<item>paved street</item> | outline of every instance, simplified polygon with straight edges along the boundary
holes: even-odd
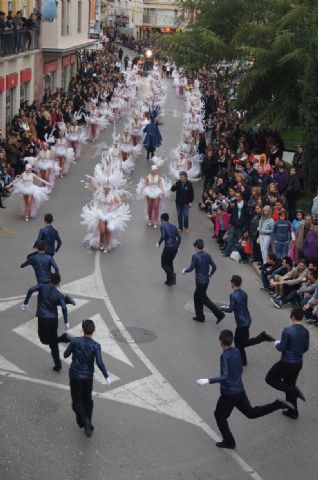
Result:
[[[49,202],[43,206],[37,218],[25,224],[16,198],[9,198],[0,219],[1,288],[0,387],[1,409],[0,478],[4,480],[51,480],[56,477],[65,480],[140,480],[224,480],[317,479],[316,443],[318,419],[316,415],[318,399],[317,362],[318,330],[311,326],[311,345],[298,383],[308,401],[300,404],[300,419],[295,422],[284,417],[278,412],[258,420],[249,420],[235,410],[229,423],[237,442],[237,451],[221,451],[214,446],[218,435],[213,413],[219,393],[217,384],[200,388],[195,382],[197,378],[219,374],[219,351],[218,336],[222,328],[234,328],[233,316],[228,314],[219,326],[208,312],[205,325],[192,322],[194,274],[181,275],[182,268],[190,264],[193,240],[203,238],[218,267],[209,287],[210,298],[221,304],[228,303],[231,275],[235,273],[243,276],[243,288],[249,293],[250,309],[253,316],[252,335],[264,330],[276,337],[289,322],[289,309],[275,310],[269,302],[269,297],[260,291],[260,283],[253,268],[221,257],[211,236],[211,224],[197,208],[202,184],[195,185],[196,198],[190,216],[190,234],[184,236],[176,259],[177,285],[171,288],[163,284],[165,277],[160,267],[160,250],[155,247],[160,233],[145,224],[143,200],[131,200],[132,218],[117,250],[104,254],[87,250],[81,242],[86,230],[79,224],[82,206],[92,198],[81,182],[85,174],[91,174],[103,145],[111,143],[112,130],[110,126],[101,135],[97,144],[84,145],[79,165],[72,165],[68,176],[58,180]],[[49,350],[38,341],[35,316],[36,298],[32,298],[28,312],[21,312],[22,299],[29,286],[35,283],[31,267],[21,270],[19,266],[31,249],[46,212],[52,213],[64,245],[56,256],[62,277],[62,290],[75,297],[77,305],[69,309],[72,334],[79,334],[83,318],[93,318],[97,328],[95,337],[102,345],[105,362],[114,382],[108,388],[97,371],[94,384],[94,436],[89,440],[75,423],[68,386],[68,364],[64,363],[61,373],[53,372]],[[244,373],[244,381],[251,403],[257,405],[281,396],[264,383],[264,378],[269,368],[280,356],[271,344],[262,344],[247,350],[249,364]],[[164,157],[178,144],[185,100],[177,99],[169,81],[164,123],[160,128],[164,140],[158,154]],[[132,183],[137,184],[148,168],[144,153],[137,161]],[[177,222],[173,195],[164,208],[171,214],[171,222]],[[122,133],[123,119],[117,124],[117,131]],[[150,87],[146,79],[142,94]]]

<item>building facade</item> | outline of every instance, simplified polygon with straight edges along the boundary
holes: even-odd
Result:
[[[92,45],[95,41],[89,39],[90,26],[91,22],[90,16],[91,6],[87,0],[60,0],[58,3],[58,11],[57,20],[50,23],[44,23],[42,27],[42,46],[43,62],[44,88],[54,89],[60,87],[67,89],[70,79],[76,72],[77,60],[77,53],[82,50]]]
[[[17,114],[21,103],[25,101],[33,102],[37,95],[38,82],[35,80],[38,74],[38,69],[42,64],[42,59],[40,39],[40,28],[38,24],[34,24],[33,28],[22,28],[18,30],[8,30],[0,32],[0,127],[5,131],[11,125],[14,115]],[[33,0],[20,0],[8,1],[0,0],[0,10],[7,15],[11,11],[15,15],[18,10],[22,10],[24,18],[29,18],[35,8],[35,4]]]

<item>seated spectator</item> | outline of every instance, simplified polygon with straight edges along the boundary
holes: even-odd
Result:
[[[316,282],[318,278],[318,274],[317,270],[308,270],[307,276],[307,280],[297,289],[296,288],[291,290],[283,297],[279,300],[273,299],[276,307],[279,308],[289,303],[296,303],[300,305],[300,306],[304,306],[310,299],[314,293],[316,286]]]
[[[306,303],[303,307],[304,313],[305,311],[305,316],[308,322],[308,323],[312,323],[316,326],[318,326],[318,280],[317,278],[315,285],[315,289],[313,294]]]
[[[248,231],[244,231],[246,232],[243,232],[242,236],[238,241],[238,243],[234,246],[234,250],[238,251],[240,254],[242,263],[246,263],[250,261],[249,260],[253,252],[253,248],[251,240],[250,242]]]
[[[284,276],[275,275],[274,280],[271,281],[271,285],[275,288],[276,293],[272,299],[272,301],[276,307],[280,308],[279,303],[275,300],[280,300],[287,295],[290,291],[294,290],[298,290],[304,281],[306,281],[307,275],[308,270],[304,259],[299,259],[296,267],[292,267]]]
[[[214,230],[214,234],[217,239],[217,241],[219,245],[223,245],[224,243],[224,239],[225,233],[229,231],[230,221],[230,215],[219,206],[216,209],[214,219],[214,223],[215,227]]]
[[[265,291],[269,291],[271,290],[270,281],[275,275],[279,270],[279,269],[282,265],[282,260],[278,259],[274,253],[269,253],[267,259],[266,263],[265,263],[260,267],[260,271],[261,279],[263,285],[264,286],[260,288]],[[285,258],[283,261],[286,261]]]

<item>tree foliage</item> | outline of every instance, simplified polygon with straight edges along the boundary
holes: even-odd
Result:
[[[310,129],[310,124],[316,127],[318,118],[318,96],[317,92],[318,78],[318,0],[178,0],[184,10],[196,9],[196,23],[193,29],[173,36],[160,41],[165,53],[173,58],[178,66],[195,72],[204,66],[217,65],[221,60],[225,60],[236,66],[232,74],[231,81],[236,90],[235,107],[245,114],[246,120],[252,127],[257,124],[274,129],[296,126],[304,126],[305,141],[308,144],[306,162],[312,166],[307,155],[315,155],[318,163],[318,151],[309,154],[309,144],[311,151],[314,144],[318,145],[318,134]]]

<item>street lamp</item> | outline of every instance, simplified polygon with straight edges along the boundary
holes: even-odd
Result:
[[[147,50],[145,54],[148,59],[150,59],[151,58],[153,53],[152,52],[151,50]]]

